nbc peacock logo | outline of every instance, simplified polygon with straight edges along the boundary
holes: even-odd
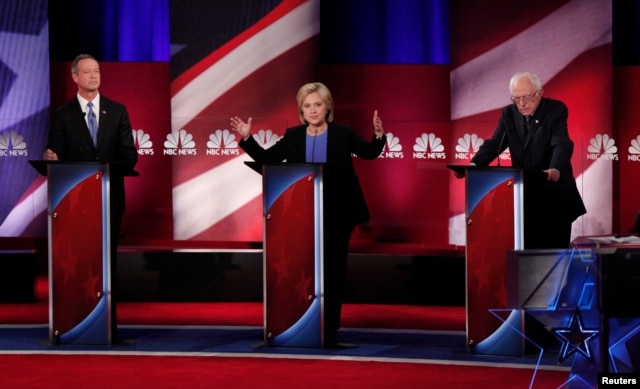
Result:
[[[587,153],[586,157],[590,160],[596,160],[600,159],[616,161],[619,159],[617,152],[618,150],[616,145],[614,139],[610,138],[608,134],[598,134],[590,140],[589,145],[587,149]]]
[[[174,156],[180,155],[181,156],[193,156],[197,155],[196,145],[192,135],[188,133],[184,128],[179,130],[173,130],[169,135],[168,133],[164,145],[164,154]]]
[[[252,135],[257,142],[264,148],[267,149],[273,145],[279,140],[279,136],[270,129],[260,129],[256,134]]]
[[[16,131],[6,131],[0,134],[0,156],[5,157],[24,157],[28,156],[27,144],[24,140],[23,136]]]
[[[223,130],[219,129],[209,135],[209,139],[207,142],[207,149],[206,154],[216,156],[225,156],[227,155],[236,156],[240,154],[240,150],[238,148],[238,143],[235,135],[227,129]]]
[[[465,134],[459,138],[457,144],[455,148],[455,160],[471,160],[475,155],[480,147],[485,141],[476,134]]]
[[[631,140],[631,144],[628,149],[629,154],[628,157],[628,161],[640,162],[640,135],[637,136],[637,137]]]
[[[417,137],[415,143],[413,147],[413,159],[446,159],[445,147],[442,143],[442,140],[433,133],[428,134],[424,133],[419,137]]]
[[[404,157],[402,150],[402,146],[398,137],[394,136],[394,134],[390,132],[386,134],[386,143],[381,154],[378,158],[395,159],[403,159]]]
[[[141,129],[135,130],[135,128],[132,132],[135,146],[139,155],[154,155],[153,144],[151,140],[150,135],[146,133]]]

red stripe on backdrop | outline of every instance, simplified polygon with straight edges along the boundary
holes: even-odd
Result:
[[[384,124],[385,133],[391,133],[401,148],[391,149],[389,140],[380,158],[372,161],[354,160],[371,215],[369,238],[373,241],[391,241],[409,244],[418,243],[443,247],[447,245],[448,207],[448,180],[450,173],[445,166],[448,161],[444,156],[452,153],[448,146],[450,142],[449,68],[445,66],[429,65],[323,65],[321,69],[322,78],[332,90],[335,107],[335,121],[352,125],[356,131],[367,139],[371,137],[373,111],[377,110]],[[433,134],[446,148],[439,154],[430,149],[422,153],[415,153],[417,140],[425,134]]]
[[[533,3],[521,2],[515,2],[511,0],[493,0],[489,3],[485,0],[467,0],[463,2],[455,1],[450,2],[452,19],[451,38],[451,58],[452,65],[457,66],[473,59],[501,44],[508,39],[530,27],[541,19],[554,12],[570,0],[544,0]],[[470,28],[457,28],[453,26],[473,26]]]
[[[0,376],[5,387],[54,388],[79,388],[83,387],[102,388],[211,388],[215,387],[232,388],[279,388],[283,387],[312,388],[486,388],[518,389],[529,387],[534,372],[530,369],[462,365],[367,361],[241,357],[197,356],[97,355],[50,355],[0,355]],[[539,370],[535,378],[535,388],[558,388],[568,379],[567,372]]]
[[[150,137],[151,148],[143,148],[135,138],[139,156],[135,170],[141,174],[137,177],[129,177],[125,178],[126,190],[126,211],[123,218],[122,233],[138,239],[168,239],[172,237],[172,212],[171,157],[163,155],[165,137],[171,132],[171,122],[169,88],[170,63],[101,63],[102,82],[104,94],[124,103],[128,109],[133,131],[142,131]]]
[[[252,38],[290,12],[300,5],[309,0],[285,0],[271,12],[258,22],[209,55],[176,78],[171,84],[172,96],[174,95],[214,64],[247,41]]]
[[[640,233],[640,231],[636,231],[634,226],[636,215],[640,209],[640,202],[637,197],[640,192],[640,128],[637,117],[637,103],[640,99],[640,67],[619,67],[615,69],[614,78],[614,88],[619,104],[615,104],[615,129],[619,135],[620,168],[619,181],[619,204],[614,204],[614,216],[619,210],[619,222],[616,228],[614,223],[614,232],[627,233],[633,232]]]

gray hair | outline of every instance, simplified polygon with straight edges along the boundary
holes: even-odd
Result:
[[[97,61],[92,55],[88,54],[81,54],[77,56],[76,57],[72,63],[71,68],[72,75],[73,74],[77,74],[78,69],[78,64],[81,60],[88,59],[92,59],[96,61],[97,63]]]
[[[509,90],[512,95],[513,93],[513,89],[516,82],[523,78],[527,78],[531,83],[534,87],[536,91],[542,90],[542,84],[540,80],[537,75],[530,72],[521,72],[514,74],[511,78],[509,85]]]

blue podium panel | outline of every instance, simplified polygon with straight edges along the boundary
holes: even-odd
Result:
[[[265,343],[270,346],[319,347],[324,346],[323,331],[323,296],[322,193],[322,166],[316,165],[279,164],[263,166],[264,236],[264,295]]]
[[[111,313],[110,309],[111,289],[109,229],[109,165],[84,163],[76,164],[56,164],[48,164],[48,199],[49,269],[49,332],[50,341],[55,344],[111,344]]]

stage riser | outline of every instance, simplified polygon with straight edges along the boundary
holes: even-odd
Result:
[[[121,301],[211,301],[234,302],[262,302],[263,285],[262,252],[167,252],[120,252],[118,263],[118,287]],[[376,303],[426,305],[464,306],[465,282],[463,257],[398,256],[384,255],[353,254],[349,257],[345,287],[345,303]]]
[[[37,266],[37,256],[35,250],[0,250],[0,303],[29,302],[35,301],[35,278]]]

